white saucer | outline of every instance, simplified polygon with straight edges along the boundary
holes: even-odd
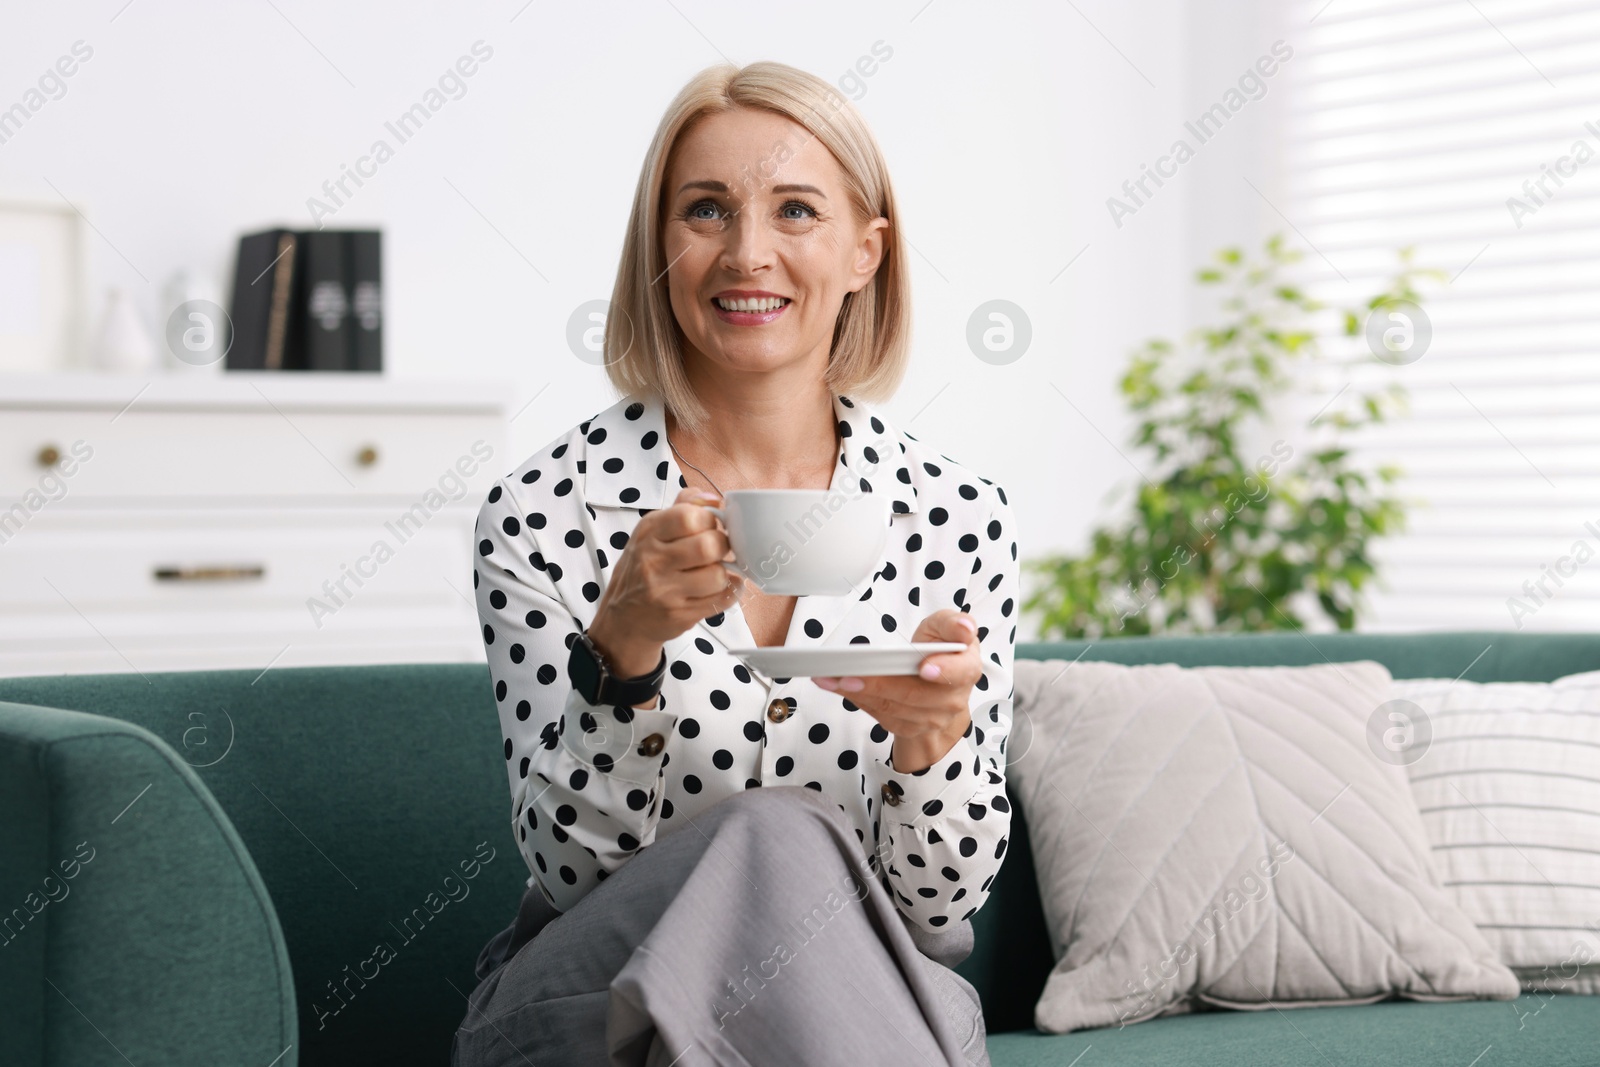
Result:
[[[771,678],[848,676],[917,675],[923,659],[932,654],[963,651],[967,645],[954,642],[925,642],[899,646],[878,646],[862,644],[806,648],[771,646],[730,650],[751,668]]]

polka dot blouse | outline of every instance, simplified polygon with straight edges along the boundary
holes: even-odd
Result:
[[[690,829],[696,814],[743,789],[788,785],[816,789],[839,804],[871,864],[908,918],[929,930],[972,916],[986,899],[1007,847],[1010,813],[1004,789],[1018,590],[1018,554],[1013,516],[1004,490],[892,427],[866,403],[838,394],[833,400],[843,447],[830,487],[840,494],[883,493],[892,500],[891,531],[881,568],[859,596],[797,598],[785,646],[908,643],[921,621],[940,608],[957,607],[976,618],[984,673],[971,691],[971,726],[945,757],[922,771],[898,772],[889,761],[893,737],[867,711],[803,678],[764,677],[729,652],[756,643],[739,606],[705,619],[665,645],[668,673],[655,708],[593,706],[571,688],[566,669],[571,643],[592,621],[603,589],[640,516],[670,505],[686,483],[666,440],[664,409],[658,398],[627,397],[556,439],[491,488],[477,518],[474,588],[503,735],[515,837],[536,885],[561,912],[662,835]]]

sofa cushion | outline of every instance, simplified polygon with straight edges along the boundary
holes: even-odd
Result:
[[[1421,999],[1517,996],[1517,982],[1433,877],[1427,843],[1403,768],[1379,759],[1367,745],[1367,723],[1387,699],[1391,678],[1380,664],[1364,662],[1289,668],[1181,668],[1050,661],[1020,662],[1016,674],[1017,725],[1008,747],[1009,773],[1027,810],[1041,893],[1058,961],[1035,1011],[1036,1026],[1048,1032],[1111,1025],[1192,1009],[1197,1001],[1234,1008],[1372,1002],[1396,993]]]
[[[1600,998],[1551,994],[1543,996],[1526,995],[1515,1001],[1480,1001],[1440,1004],[1393,1001],[1356,1008],[1309,1008],[1286,1012],[1204,1012],[1163,1019],[1158,1022],[1056,1035],[1033,1031],[990,1034],[987,1045],[993,1067],[1383,1067],[1504,1067],[1587,1067],[1595,1063],[1595,1035],[1600,1033]]]

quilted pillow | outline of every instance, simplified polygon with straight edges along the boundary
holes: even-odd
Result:
[[[1390,696],[1410,703],[1406,733],[1411,742],[1395,758],[1406,767],[1443,885],[1530,992],[1600,993],[1600,727],[1600,672],[1587,672],[1544,683],[1476,683],[1446,679],[1394,681]]]
[[[1056,964],[1035,1009],[1035,1025],[1049,1033],[1119,1024],[1205,1007],[1256,1008],[1366,1003],[1398,995],[1420,1000],[1517,997],[1519,984],[1437,880],[1404,768],[1381,758],[1367,734],[1389,697],[1390,675],[1372,661],[1290,668],[1230,668],[1019,660],[1016,666],[1013,734],[1008,747],[1009,774],[1025,814]]]

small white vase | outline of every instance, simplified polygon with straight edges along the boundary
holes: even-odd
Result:
[[[113,286],[108,292],[104,311],[90,346],[90,364],[96,370],[112,373],[148,373],[158,365],[158,350],[129,293]]]

